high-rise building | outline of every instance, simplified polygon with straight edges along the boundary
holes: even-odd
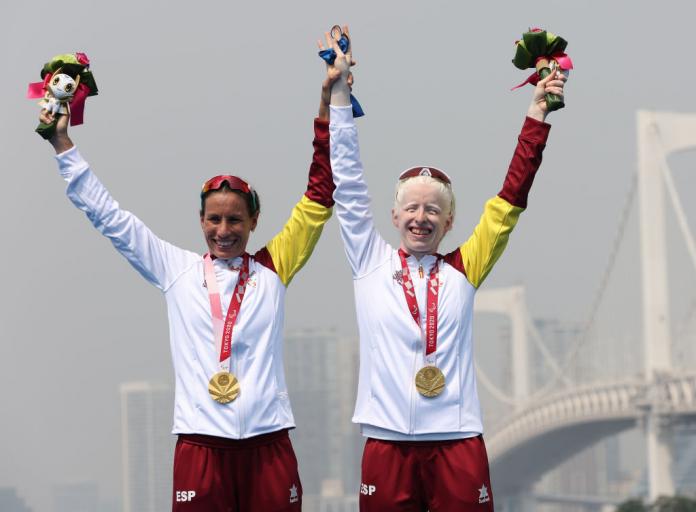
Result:
[[[358,340],[339,336],[334,330],[316,330],[308,329],[289,332],[285,338],[285,363],[287,383],[297,427],[291,434],[298,460],[305,497],[309,495],[340,498],[345,495],[357,495],[360,472],[360,462],[363,442],[357,425],[351,422],[357,388],[358,354]]]
[[[3,487],[0,490],[0,510],[4,512],[31,512],[31,509],[25,505],[24,501],[19,497],[15,488]]]
[[[673,433],[674,475],[675,486],[677,493],[686,496],[696,496],[696,424],[687,421],[677,423],[673,427]]]
[[[158,512],[171,509],[172,489],[172,468],[175,437],[170,434],[173,414],[173,394],[171,388],[165,385],[148,382],[130,382],[121,385],[122,443],[123,487],[124,512]]]

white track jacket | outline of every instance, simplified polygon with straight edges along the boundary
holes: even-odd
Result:
[[[427,280],[432,265],[439,264],[440,284],[437,347],[437,365],[445,375],[446,388],[438,397],[426,398],[417,393],[414,380],[417,371],[424,366],[424,343],[421,332],[409,312],[401,283],[401,264],[397,250],[384,241],[375,228],[359,153],[358,136],[350,107],[331,107],[330,141],[332,170],[336,189],[334,193],[335,207],[347,256],[352,270],[360,341],[360,365],[358,393],[353,421],[360,424],[365,436],[391,440],[422,440],[464,438],[483,433],[482,421],[476,383],[472,345],[473,304],[476,291],[502,253],[520,214],[526,206],[528,192],[540,162],[550,125],[526,118],[502,191],[486,203],[481,219],[468,240],[449,254],[424,256],[419,263],[413,256],[407,258],[421,315],[421,325],[425,325]],[[424,278],[419,278],[419,264],[425,269]]]

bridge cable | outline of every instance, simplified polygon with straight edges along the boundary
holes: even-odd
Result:
[[[482,369],[476,366],[476,372],[477,380],[482,383],[484,387],[493,397],[502,402],[508,405],[514,406],[516,402],[514,398],[510,397],[510,395],[505,393],[498,388]]]
[[[531,319],[529,312],[525,310],[524,319],[526,328],[531,332],[533,341],[542,354],[544,358],[553,371],[557,379],[563,380],[566,385],[572,384],[567,375],[565,375],[562,369],[546,345],[541,335]],[[477,374],[477,379],[482,383],[484,388],[496,399],[508,405],[516,405],[517,401],[494,384],[492,379],[486,374],[484,370],[477,366],[476,370]]]
[[[686,336],[688,328],[691,322],[696,316],[696,297],[694,297],[691,302],[679,324],[678,328],[675,330],[676,334],[675,339],[679,340]]]
[[[675,186],[669,166],[664,155],[664,150],[663,148],[661,161],[662,173],[668,193],[672,202],[672,205],[677,218],[678,223],[694,268],[696,270],[696,245],[683,208],[682,204]]]
[[[572,383],[567,375],[564,374],[563,370],[544,342],[542,337],[537,328],[534,324],[528,312],[524,316],[527,328],[532,335],[532,339],[548,364],[554,372],[556,378],[563,380],[565,384],[570,384]]]
[[[633,171],[629,188],[620,217],[616,234],[613,241],[608,260],[598,286],[588,315],[579,334],[569,354],[561,367],[561,374],[565,376],[567,380],[572,381],[568,376],[568,370],[575,361],[580,349],[588,340],[590,330],[594,325],[599,308],[603,301],[606,290],[615,266],[618,253],[623,241],[636,193],[638,180],[638,173]],[[547,384],[533,393],[531,397],[537,397],[557,389],[556,386],[560,379],[556,376]]]
[[[694,242],[692,231],[689,226],[687,217],[675,185],[669,164],[665,156],[666,152],[658,131],[658,141],[661,151],[661,157],[660,161],[662,174],[672,205],[674,211],[692,263],[696,270],[696,242]],[[676,339],[680,339],[685,334],[691,320],[696,313],[696,297],[691,303],[687,310],[676,331]]]

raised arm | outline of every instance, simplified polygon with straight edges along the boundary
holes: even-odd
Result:
[[[465,273],[470,283],[477,288],[481,285],[505,249],[510,235],[527,203],[528,194],[541,161],[550,127],[545,121],[548,111],[544,97],[548,92],[562,96],[566,76],[553,73],[537,84],[511,161],[501,191],[486,203],[481,219],[468,240],[456,250],[446,256],[447,261]]]
[[[333,65],[328,66],[329,72],[337,72],[340,76],[333,85],[331,96],[331,164],[336,190],[333,195],[336,202],[336,212],[345,249],[354,277],[361,277],[383,261],[388,247],[375,228],[371,208],[371,202],[363,174],[363,168],[359,153],[358,134],[352,112],[350,98],[352,79],[350,67],[354,62],[352,56],[352,40],[347,54],[343,53],[331,34],[325,33],[327,46],[333,48],[337,55]],[[344,27],[344,32],[348,35],[348,27]]]
[[[314,151],[309,173],[307,188],[303,196],[293,209],[290,217],[283,228],[264,248],[257,252],[256,259],[276,272],[286,287],[298,271],[302,268],[309,258],[321,234],[324,225],[331,215],[334,202],[332,197],[334,186],[331,176],[331,170],[329,158],[329,106],[331,86],[338,77],[337,73],[328,73],[323,83],[318,116],[314,122]]]
[[[196,258],[194,254],[176,247],[158,238],[134,214],[121,209],[84,160],[68,135],[68,115],[61,115],[58,119],[55,134],[49,140],[56,152],[60,173],[67,183],[67,195],[74,205],[84,212],[97,230],[110,239],[114,246],[144,278],[164,292],[181,272]],[[43,110],[40,115],[40,121],[47,124],[52,123],[54,116]]]

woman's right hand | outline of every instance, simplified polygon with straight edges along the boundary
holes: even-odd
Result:
[[[350,105],[350,95],[353,79],[350,69],[355,63],[352,56],[352,42],[350,38],[348,26],[344,25],[341,32],[347,36],[350,42],[348,50],[344,53],[338,44],[338,40],[333,37],[333,32],[325,32],[326,47],[334,50],[336,57],[333,64],[327,64],[327,76],[323,84],[324,87],[328,86],[331,91],[331,104],[341,106]],[[324,46],[319,40],[318,44],[320,50],[324,50]]]
[[[325,38],[327,43],[327,47],[331,47],[336,53],[336,58],[332,67],[339,71],[341,75],[346,81],[350,72],[350,67],[355,64],[352,57],[352,41],[350,37],[348,25],[344,25],[341,30],[344,35],[348,38],[349,43],[347,51],[344,53],[341,49],[338,43],[338,39],[335,39],[333,35],[333,30],[330,32],[325,32]]]
[[[40,123],[50,124],[57,120],[55,131],[54,135],[48,140],[54,148],[57,154],[61,153],[73,147],[74,145],[68,135],[69,114],[61,114],[55,115],[45,109],[42,109],[39,116]]]

